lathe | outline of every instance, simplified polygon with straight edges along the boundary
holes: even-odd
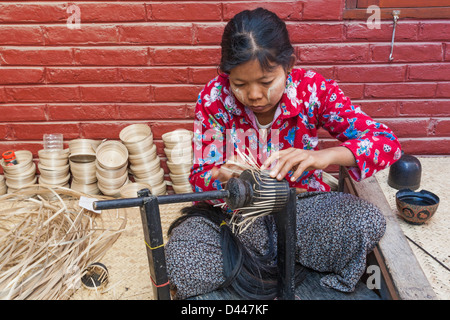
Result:
[[[253,217],[265,214],[272,214],[276,223],[277,233],[277,266],[279,271],[278,282],[278,293],[277,298],[283,300],[293,300],[295,287],[294,282],[296,230],[296,188],[290,188],[286,179],[279,181],[270,177],[266,172],[247,169],[242,172],[238,178],[231,178],[227,183],[225,188],[220,190],[155,196],[147,189],[143,189],[137,192],[137,197],[98,201],[93,203],[93,209],[100,210],[134,207],[139,207],[143,224],[144,236],[147,247],[147,252],[155,299],[162,300],[170,300],[170,294],[166,266],[163,237],[160,216],[159,204],[163,204],[223,199],[230,209],[234,210],[238,209],[243,215]]]

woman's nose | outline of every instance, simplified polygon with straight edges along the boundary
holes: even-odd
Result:
[[[262,98],[263,96],[262,90],[255,85],[254,86],[250,86],[248,93],[248,99],[251,101],[256,101]]]

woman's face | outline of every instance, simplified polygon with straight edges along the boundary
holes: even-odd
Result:
[[[244,105],[250,108],[256,114],[264,114],[274,111],[284,92],[287,74],[284,68],[280,65],[278,65],[270,71],[266,71],[261,68],[259,61],[255,59],[242,64],[232,69],[229,76],[231,88],[236,98]]]

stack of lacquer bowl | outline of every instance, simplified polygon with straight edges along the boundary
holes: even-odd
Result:
[[[123,198],[134,198],[138,196],[137,194],[139,190],[146,189],[151,189],[151,186],[147,184],[143,183],[133,182],[134,183],[129,183],[120,188],[120,197]]]
[[[167,164],[170,171],[169,175],[171,179],[173,190],[177,193],[189,193],[193,191],[188,179],[193,160],[193,155],[192,142],[193,132],[183,129],[179,129],[163,134],[162,138],[165,146],[164,150],[167,157]]]
[[[0,195],[6,194],[7,192],[7,188],[4,177],[3,175],[0,175]]]
[[[38,165],[40,175],[39,180],[39,184],[44,184],[50,186],[56,186],[69,187],[70,174],[69,169],[69,149],[62,149],[58,150],[48,149],[42,149],[38,151],[39,160]]]
[[[98,181],[97,184],[101,192],[105,195],[116,197],[120,196],[120,188],[129,182],[127,169],[128,167],[128,151],[124,144],[119,141],[110,140],[102,142],[98,147],[96,151],[96,176]]]
[[[3,168],[4,174],[5,182],[8,188],[7,192],[11,193],[21,188],[31,184],[35,184],[37,180],[36,173],[36,166],[33,161],[33,157],[31,152],[27,150],[20,150],[15,152],[16,159],[18,164],[7,166],[4,160],[1,158],[1,164]]]
[[[149,126],[145,124],[134,124],[124,128],[120,133],[119,138],[126,147],[129,153],[128,157],[130,165],[130,171],[136,182],[150,185],[150,190],[153,195],[161,195],[166,194],[166,184],[164,178],[164,171],[160,165],[160,158],[157,154],[156,146],[153,142],[153,135]]]
[[[96,168],[96,149],[102,141],[87,139],[77,139],[69,141],[69,163],[72,176],[71,189],[88,194],[94,195],[101,193],[97,185]]]

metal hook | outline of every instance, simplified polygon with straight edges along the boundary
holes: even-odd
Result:
[[[400,10],[394,10],[392,14],[393,14],[393,18],[394,22],[392,38],[391,43],[391,49],[389,59],[389,61],[393,61],[394,60],[393,56],[393,52],[394,42],[396,26],[399,18]]]

